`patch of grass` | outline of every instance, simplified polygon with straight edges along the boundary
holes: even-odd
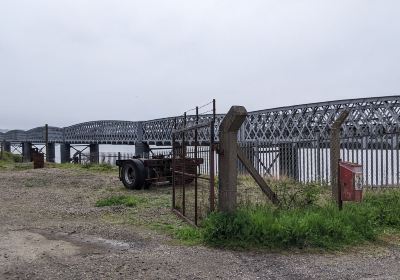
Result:
[[[103,164],[87,164],[81,165],[82,168],[94,171],[105,172],[113,171],[117,169],[116,167],[111,165],[112,164],[101,163]]]
[[[306,183],[300,183],[291,178],[283,177],[278,179],[269,177],[265,177],[264,179],[271,188],[277,195],[280,201],[280,208],[287,209],[292,209],[308,207],[314,205],[322,205],[328,200],[330,200],[330,189],[326,186],[322,186],[319,184],[314,182]],[[262,205],[271,204],[252,177],[243,175],[238,177],[238,203],[241,205]]]
[[[112,196],[107,198],[101,199],[96,202],[96,207],[115,206],[120,205],[128,207],[135,207],[142,203],[146,201],[146,199],[141,197],[137,197],[132,195],[121,195],[117,196]]]
[[[300,183],[290,178],[280,178],[279,180],[271,178],[268,178],[267,181],[273,190],[277,195],[280,201],[279,207],[283,209],[293,209],[304,208],[317,205],[322,205],[326,202],[326,198],[325,194],[328,193],[328,201],[330,198],[330,190],[326,187],[319,184],[315,182],[304,183]]]
[[[0,160],[0,161],[4,162],[13,163],[18,162],[22,162],[22,156],[20,155],[15,154],[8,152],[3,151],[3,156]]]
[[[184,223],[177,224],[165,223],[152,223],[150,226],[151,229],[162,232],[168,234],[185,245],[190,245],[190,246],[202,244],[203,240],[203,237],[201,229],[193,227]]]
[[[0,170],[3,169],[14,169],[14,167],[22,162],[22,159],[21,155],[17,155],[12,153],[3,151],[3,156],[0,160]]]
[[[49,165],[49,167],[64,169],[84,170],[86,170],[98,172],[113,172],[118,170],[118,168],[117,167],[110,164],[103,163],[101,164],[81,164],[65,163],[61,163],[63,164],[59,164]]]
[[[268,205],[258,206],[243,206],[232,214],[213,213],[205,220],[202,232],[202,238],[205,243],[213,246],[235,248],[319,248],[335,250],[347,246],[375,240],[385,229],[400,230],[400,190],[381,193],[367,193],[364,202],[359,204],[353,203],[346,204],[343,210],[339,211],[335,205],[331,204],[293,209],[277,208]]]
[[[13,167],[16,170],[22,170],[33,169],[33,163],[31,162],[28,162],[24,163],[15,163]]]
[[[183,226],[185,227],[180,227],[175,229],[173,233],[173,236],[187,245],[196,245],[201,244],[203,240],[202,236],[202,232],[201,229],[196,228],[189,226]]]

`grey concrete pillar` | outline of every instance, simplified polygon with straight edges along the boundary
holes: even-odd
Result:
[[[46,160],[48,162],[55,162],[55,143],[48,143],[47,147]]]
[[[31,154],[32,148],[32,143],[28,142],[23,142],[22,145],[22,151],[23,161],[26,162],[31,162],[32,160]]]
[[[11,152],[11,143],[9,142],[4,141],[3,144],[3,148],[5,152]]]
[[[139,142],[135,144],[135,156],[138,156],[144,158],[149,158],[150,149],[147,143],[141,142]]]
[[[90,144],[89,149],[90,147],[90,163],[97,164],[99,163],[99,144]]]
[[[333,199],[337,201],[339,205],[340,210],[342,206],[341,195],[341,191],[339,187],[339,171],[338,167],[340,158],[340,128],[347,118],[349,114],[349,111],[343,111],[333,124],[331,129],[330,144],[330,161],[331,177],[332,195]]]
[[[71,146],[69,143],[64,143],[60,144],[60,155],[61,163],[69,163],[71,160],[71,156],[70,152]]]
[[[237,165],[238,151],[237,146],[238,132],[247,115],[247,112],[245,108],[241,106],[233,106],[223,120],[219,129],[220,146],[219,155],[219,179],[218,206],[220,211],[225,212],[231,212],[236,209],[237,199],[237,175],[238,171]]]
[[[298,150],[296,144],[292,143],[283,143],[279,144],[279,168],[280,176],[286,176],[295,180],[298,180]]]

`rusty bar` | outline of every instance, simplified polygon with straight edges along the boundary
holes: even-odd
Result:
[[[383,136],[381,136],[380,139],[380,162],[381,160],[380,169],[381,170],[380,174],[381,172],[380,176],[381,174],[380,185],[378,186],[383,186],[384,184],[384,178],[383,174],[384,172],[383,167],[384,161],[383,157],[384,153],[383,146]]]
[[[185,207],[185,194],[186,196],[185,189],[185,175],[184,175],[186,172],[186,156],[187,150],[185,140],[185,132],[183,129],[182,134],[182,157],[183,161],[182,168],[182,213],[184,217],[185,215],[186,210]],[[186,127],[186,120],[187,116],[186,111],[184,114],[183,127]]]
[[[375,138],[375,155],[376,167],[375,165],[376,176],[375,185],[378,186],[379,178],[379,165],[378,146],[379,148],[378,138]]]
[[[198,175],[198,167],[196,164],[195,175],[195,218],[195,225],[199,224],[198,223],[198,183],[197,179]],[[195,131],[195,149],[194,151],[195,161],[197,164],[198,154],[198,129],[196,126]],[[196,125],[198,125],[199,117],[199,109],[197,105],[196,107]]]
[[[400,135],[396,134],[396,139],[395,143],[396,151],[396,172],[397,176],[396,176],[397,178],[396,183],[399,184],[400,182],[400,162],[399,147],[398,136]]]
[[[316,143],[316,154],[315,154],[317,162],[316,169],[316,174],[317,182],[321,183],[321,148],[319,136],[318,137]]]
[[[172,133],[172,170],[174,170],[175,171],[176,167],[176,138],[175,133]],[[172,208],[175,209],[176,207],[176,183],[175,172],[173,172],[172,173]],[[176,117],[174,120],[174,129],[176,129]]]
[[[210,126],[210,153],[209,157],[210,179],[210,192],[209,196],[210,204],[210,210],[212,213],[215,209],[215,157],[214,159],[215,153],[215,142],[214,144],[215,138],[215,133],[214,128],[215,130],[216,109],[216,101],[217,100],[213,99],[213,115],[212,120]]]
[[[194,221],[192,221],[182,214],[182,213],[175,209],[171,210],[180,218],[184,221],[191,225],[192,226],[196,228],[198,227],[192,222]]]
[[[302,166],[303,172],[303,181],[301,182],[305,183],[306,181],[306,164],[305,157],[306,159],[305,152],[305,148],[303,143],[302,152],[302,158],[303,168]]]
[[[46,157],[46,161],[48,161],[49,157],[49,145],[48,130],[48,124],[45,124],[45,141]]]

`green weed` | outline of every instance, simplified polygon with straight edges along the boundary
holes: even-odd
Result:
[[[112,164],[101,163],[103,164],[79,164],[67,163],[63,163],[61,164],[57,164],[49,165],[49,167],[64,169],[83,170],[93,171],[98,172],[113,172],[118,170],[119,169],[115,166],[110,165]]]
[[[386,229],[400,230],[400,190],[382,193],[368,193],[363,203],[347,203],[343,210],[339,211],[335,205],[329,203],[322,206],[302,207],[294,209],[276,208],[268,205],[260,206],[243,206],[234,213],[230,214],[213,213],[205,220],[202,235],[203,241],[207,244],[220,247],[241,248],[308,248],[339,249],[345,246],[358,244],[376,239],[378,235]]]
[[[121,195],[117,196],[113,196],[103,199],[97,201],[96,203],[96,207],[115,206],[120,205],[128,207],[135,207],[142,203],[146,201],[146,199],[141,197],[138,197],[130,195]]]

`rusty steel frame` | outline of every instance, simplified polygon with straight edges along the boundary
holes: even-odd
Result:
[[[212,118],[206,122],[200,123],[199,105],[195,109],[195,113],[194,122],[190,122],[188,126],[186,111],[183,116],[183,126],[177,129],[177,121],[175,120],[171,137],[172,135],[172,206],[173,212],[186,221],[195,226],[198,226],[199,219],[198,216],[198,179],[202,180],[209,181],[209,208],[211,212],[215,210],[215,138],[214,130],[215,126],[216,105],[215,98],[212,102]],[[199,128],[209,128],[210,132],[209,146],[210,152],[208,162],[209,160],[209,166],[210,178],[205,178],[199,175],[197,164],[199,159],[198,153],[199,143]],[[194,222],[186,215],[186,177],[192,177],[194,182]],[[191,143],[194,147],[194,161],[196,165],[194,174],[188,173],[186,164],[187,154],[187,138],[188,134],[193,134],[193,141]],[[177,176],[181,176],[182,192],[182,208],[180,211],[176,206],[176,198]],[[180,166],[183,169],[179,170],[178,169],[177,163],[179,159],[181,163]],[[180,152],[180,160],[177,156],[177,148]],[[179,136],[181,140],[178,141]],[[179,141],[181,145],[179,146]]]

